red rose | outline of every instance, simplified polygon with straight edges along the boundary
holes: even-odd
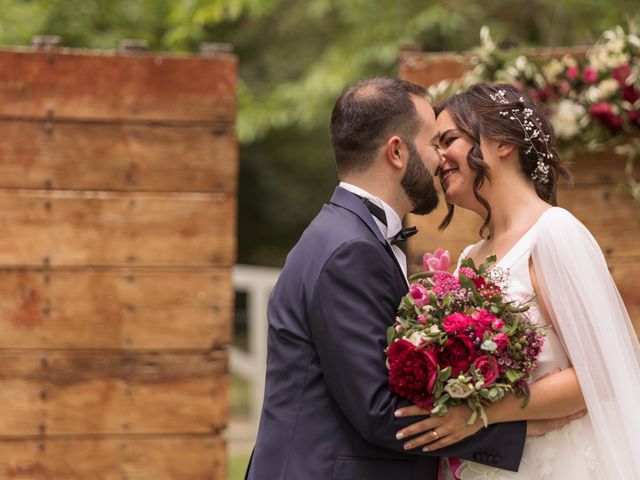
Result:
[[[619,84],[621,88],[625,85],[626,79],[630,76],[631,72],[630,66],[628,64],[624,64],[619,66],[612,70],[611,75]]]
[[[409,342],[403,339],[395,342],[388,349],[389,365],[389,390],[401,396],[409,399],[423,409],[430,409],[434,406],[432,392],[438,375],[438,364],[435,354],[431,351],[424,348],[417,348]]]
[[[484,378],[484,386],[490,386],[494,384],[497,379],[499,375],[499,369],[497,361],[494,357],[485,355],[475,359],[474,366]]]
[[[475,357],[475,348],[471,339],[465,335],[457,335],[457,336],[449,338],[438,355],[438,361],[443,369],[449,366],[452,368],[451,376],[456,377],[462,372],[466,372],[471,365]]]

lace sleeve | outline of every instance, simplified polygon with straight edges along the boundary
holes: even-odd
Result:
[[[640,416],[637,411],[640,400],[640,348],[626,309],[607,267],[603,254],[592,235],[572,214],[562,208],[553,208],[543,214],[538,223],[532,257],[542,296],[548,311],[551,315],[577,374],[598,444],[600,458],[607,459],[612,478],[635,478],[640,470],[640,456],[636,453],[640,440]]]

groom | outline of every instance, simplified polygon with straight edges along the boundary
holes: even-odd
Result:
[[[388,391],[385,362],[386,330],[393,321],[400,298],[407,293],[406,258],[396,243],[414,232],[402,230],[401,219],[409,212],[423,215],[433,211],[439,202],[434,180],[440,157],[430,142],[436,133],[435,115],[423,88],[398,79],[377,78],[362,81],[344,92],[333,109],[330,130],[340,184],[290,253],[270,299],[266,389],[258,436],[246,478],[250,480],[386,480],[393,478],[405,480],[436,480],[439,455],[459,457],[514,471],[518,468],[526,434],[525,422],[494,425],[455,445],[430,454],[419,451],[404,451],[402,442],[395,439],[396,432],[411,422],[393,417],[396,409],[409,403]]]

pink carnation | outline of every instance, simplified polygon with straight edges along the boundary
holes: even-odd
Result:
[[[483,309],[478,312],[474,312],[471,316],[472,319],[476,337],[483,338],[485,332],[489,331],[493,323],[498,320],[496,316],[487,311]]]
[[[442,325],[446,332],[450,334],[458,332],[461,332],[471,324],[471,319],[467,316],[461,313],[455,313],[444,318]]]

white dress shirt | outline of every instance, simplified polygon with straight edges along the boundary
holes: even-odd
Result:
[[[389,205],[379,198],[356,186],[345,182],[340,182],[339,186],[344,189],[361,197],[369,199],[373,203],[380,207],[384,210],[387,222],[387,226],[372,214],[372,216],[384,238],[386,238],[402,270],[405,280],[407,277],[407,269],[406,256],[402,250],[396,245],[392,245],[391,242],[395,235],[399,233],[402,228],[402,221],[398,214]]]

